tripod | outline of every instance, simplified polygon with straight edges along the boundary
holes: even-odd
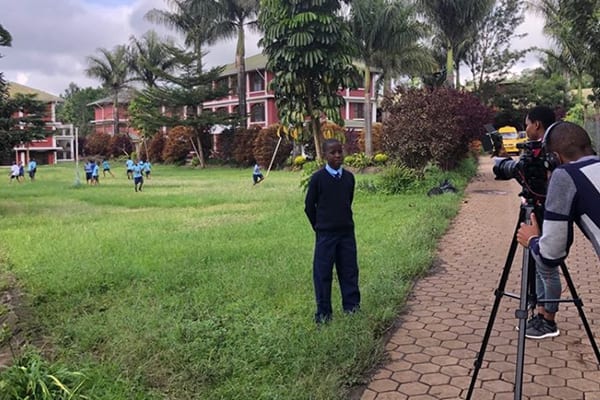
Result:
[[[521,222],[529,223],[533,205],[523,204],[520,209],[519,219],[513,237],[498,287],[495,291],[495,299],[478,356],[474,362],[474,369],[466,400],[470,400],[472,395],[477,377],[483,361],[484,355],[500,303],[501,298],[505,296],[521,300],[519,306],[514,315],[519,319],[518,328],[519,328],[514,389],[514,400],[520,400],[522,393],[524,355],[525,351],[525,336],[528,304],[535,306],[537,299],[535,288],[535,262],[526,247],[523,252],[520,295],[506,293],[505,288],[518,243],[516,238]],[[571,299],[563,299],[553,300],[541,299],[540,302],[548,303],[573,302],[577,308],[578,312],[599,364],[600,366],[600,353],[587,319],[582,308],[583,304],[577,293],[564,261],[560,267],[571,294]]]

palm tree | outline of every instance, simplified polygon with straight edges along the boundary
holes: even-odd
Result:
[[[118,97],[120,92],[125,88],[132,79],[130,75],[130,66],[128,49],[122,45],[118,45],[112,52],[104,48],[98,49],[100,56],[92,56],[88,57],[89,66],[85,72],[90,77],[99,79],[102,85],[112,93],[113,97],[114,122],[113,129],[114,134],[118,134],[119,116],[119,102]]]
[[[257,29],[257,23],[256,18],[258,11],[260,0],[216,0],[217,8],[219,19],[215,27],[215,34],[217,39],[222,38],[230,39],[237,36],[237,42],[235,59],[235,63],[237,70],[237,91],[239,104],[238,109],[241,120],[246,121],[246,86],[245,47],[245,27],[248,26],[253,29]]]
[[[493,0],[417,0],[420,6],[427,19],[433,26],[439,39],[443,45],[446,52],[446,63],[447,83],[452,86],[454,83],[454,67],[457,63],[458,58],[456,53],[463,51],[471,38],[473,30],[484,17],[491,11],[495,1]]]
[[[9,32],[0,24],[0,46],[11,46],[12,38]]]
[[[408,59],[415,55],[415,50],[420,48],[418,42],[425,34],[424,26],[416,20],[416,14],[414,8],[405,4],[402,0],[353,0],[349,16],[349,25],[354,39],[358,56],[364,64],[364,124],[365,154],[372,156],[371,80],[371,67],[379,67],[388,76],[393,72],[400,74],[408,72],[416,64],[421,66],[426,62],[424,57],[415,58],[414,63]]]
[[[169,53],[159,38],[155,31],[148,31],[140,40],[133,36],[130,38],[131,44],[130,52],[131,58],[131,67],[136,76],[136,80],[143,82],[146,87],[157,87],[156,83],[159,78],[160,72],[169,72],[173,70],[175,62],[173,57]],[[173,46],[171,41],[167,41],[166,46]]]
[[[589,63],[589,57],[593,55],[587,50],[584,43],[577,37],[572,28],[575,21],[567,17],[568,7],[572,6],[571,2],[562,0],[538,0],[535,6],[538,11],[544,16],[545,20],[544,32],[554,39],[556,47],[553,49],[543,49],[542,52],[546,54],[549,59],[554,60],[561,70],[574,78],[577,88],[577,103],[582,103],[582,96],[583,82],[586,68]]]
[[[203,66],[202,59],[205,54],[203,50],[204,46],[214,44],[216,39],[214,31],[214,27],[217,13],[217,7],[215,2],[210,0],[166,0],[174,11],[168,11],[157,9],[150,10],[145,16],[149,21],[161,24],[171,28],[184,35],[184,45],[191,47],[196,55],[198,74],[201,74]]]

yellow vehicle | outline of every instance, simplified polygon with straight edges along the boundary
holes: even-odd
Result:
[[[502,139],[503,147],[506,153],[511,154],[519,154],[520,150],[517,148],[517,143],[527,142],[527,138],[525,132],[517,132],[517,128],[510,126],[503,126],[498,129],[498,133],[501,135]]]

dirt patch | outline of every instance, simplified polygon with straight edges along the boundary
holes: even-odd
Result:
[[[0,368],[10,365],[15,353],[21,348],[25,342],[25,336],[22,327],[23,326],[21,317],[23,316],[24,310],[21,293],[14,277],[10,274],[4,274],[0,275],[0,282],[2,283],[0,287]]]

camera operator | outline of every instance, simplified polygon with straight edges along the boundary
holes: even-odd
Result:
[[[567,256],[573,240],[573,223],[575,222],[592,243],[596,252],[600,257],[600,181],[600,158],[594,154],[589,136],[585,130],[576,124],[565,122],[559,122],[550,128],[544,139],[546,155],[550,171],[556,165],[549,182],[544,213],[544,228],[541,236],[537,217],[532,212],[530,225],[522,223],[517,233],[517,239],[520,244],[529,248],[536,262],[537,273],[543,282],[547,299],[559,299],[561,291],[558,268]],[[558,303],[547,303],[545,312],[530,329],[528,326],[526,337],[540,338],[556,336],[558,331],[554,319]]]
[[[537,302],[537,314],[527,322],[526,336],[530,338],[540,338],[559,336],[559,331],[554,322],[554,316],[558,308],[558,303],[546,303]],[[546,130],[554,123],[556,119],[554,111],[550,108],[546,106],[536,106],[529,110],[525,119],[525,129],[527,137],[530,141],[542,141]],[[535,286],[537,299],[559,299],[561,291],[561,284],[559,279],[551,283],[559,288],[557,297],[552,296],[547,291],[545,281],[536,267],[535,272],[536,282]],[[552,329],[540,335],[537,326],[544,318],[549,321]],[[543,224],[544,204],[539,204],[539,205],[533,209],[541,227]],[[542,150],[540,147],[532,150],[533,157],[539,157]]]

